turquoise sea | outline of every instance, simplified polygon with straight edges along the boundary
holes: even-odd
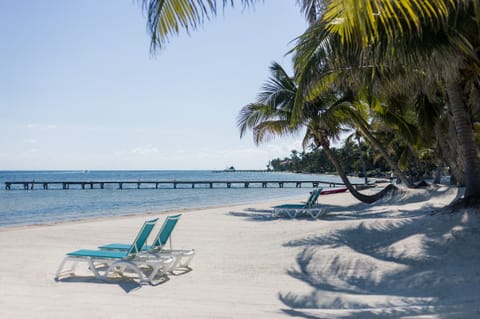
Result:
[[[218,181],[229,180],[317,180],[339,182],[338,178],[334,176],[285,173],[275,172],[223,172],[201,171],[0,171],[0,227],[5,227],[49,223],[61,221],[77,220],[103,216],[115,216],[184,209],[246,203],[277,199],[287,199],[304,195],[307,196],[313,185],[304,183],[300,189],[291,184],[286,185],[283,189],[274,184],[262,189],[260,185],[252,185],[248,188],[244,188],[243,184],[233,184],[231,188],[219,184],[210,189],[207,185],[203,186],[198,185],[193,190],[191,185],[182,185],[174,189],[166,184],[157,190],[154,185],[145,185],[139,190],[134,183],[121,189],[115,184],[107,184],[104,189],[82,189],[79,185],[66,190],[58,186],[44,190],[39,186],[32,190],[25,190],[19,185],[9,190],[5,190],[5,181],[123,181],[168,181],[172,180],[183,181],[201,180],[205,181],[214,180]]]

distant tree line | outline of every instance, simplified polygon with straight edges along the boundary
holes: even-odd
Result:
[[[383,158],[376,156],[375,150],[365,143],[359,144],[348,138],[343,145],[337,148],[331,147],[332,151],[339,160],[346,173],[351,176],[363,177],[366,175],[370,177],[390,177],[391,170],[388,164]],[[335,166],[330,161],[324,150],[320,148],[312,149],[313,145],[308,151],[302,151],[292,150],[290,156],[283,158],[277,158],[273,159],[269,162],[267,167],[271,170],[277,171],[303,173],[319,173],[323,174],[328,173],[337,174]],[[426,150],[420,160],[414,162],[410,168],[409,175],[416,179],[433,175],[431,174],[439,168],[435,165],[435,158],[433,153]]]

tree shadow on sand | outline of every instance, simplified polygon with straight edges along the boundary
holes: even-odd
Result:
[[[299,247],[303,248],[296,258],[296,268],[288,271],[289,276],[306,283],[311,293],[280,292],[279,299],[289,308],[282,311],[292,317],[307,318],[396,318],[435,315],[435,318],[480,318],[480,254],[480,217],[477,212],[467,212],[455,215],[440,213],[433,216],[425,213],[400,211],[399,218],[392,218],[375,214],[375,220],[368,214],[364,216],[357,216],[358,223],[352,223],[340,230],[330,232],[326,230],[324,234],[286,242],[285,247]]]
[[[383,217],[394,218],[410,218],[416,213],[400,210],[392,215],[391,205],[394,204],[400,206],[407,204],[413,204],[421,202],[426,202],[416,214],[423,215],[427,212],[431,214],[452,210],[447,207],[439,208],[427,203],[429,201],[444,197],[446,192],[450,190],[447,188],[442,188],[432,185],[428,190],[411,192],[412,191],[400,191],[391,196],[387,196],[373,204],[359,203],[346,206],[322,203],[322,196],[320,196],[318,206],[325,210],[327,213],[317,218],[326,221],[351,220],[375,218],[376,219]],[[284,216],[272,216],[273,207],[270,209],[263,209],[249,208],[241,212],[229,212],[230,215],[244,218],[250,221],[265,222],[273,221],[278,219],[291,220],[291,218]],[[317,220],[307,215],[303,215],[294,219],[313,221]],[[457,201],[462,196],[461,192],[457,192],[453,202]],[[371,209],[374,206],[375,210]]]

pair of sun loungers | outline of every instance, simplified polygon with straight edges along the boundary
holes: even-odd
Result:
[[[296,218],[302,216],[308,215],[313,218],[317,218],[325,214],[327,210],[323,207],[320,207],[316,205],[322,190],[322,188],[315,188],[311,193],[307,201],[304,205],[300,204],[289,204],[281,205],[273,207],[272,217],[278,217],[282,215],[287,216],[291,218]]]
[[[189,265],[195,253],[194,249],[186,250],[173,250],[171,247],[171,234],[181,215],[168,216],[165,220],[154,240],[151,245],[147,245],[147,239],[158,221],[158,219],[149,220],[144,223],[132,244],[126,244],[116,243],[99,246],[97,250],[83,249],[67,253],[56,272],[55,279],[69,275],[73,275],[76,267],[79,262],[84,262],[88,263],[88,269],[99,279],[106,280],[115,274],[122,275],[128,272],[133,273],[137,275],[141,283],[148,283],[153,284],[156,277],[161,277],[178,269],[189,270]],[[67,262],[72,262],[72,267],[67,270],[63,269]],[[170,241],[170,249],[165,247],[168,241]]]

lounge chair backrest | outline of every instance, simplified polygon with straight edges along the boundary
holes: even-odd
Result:
[[[162,249],[169,239],[173,230],[181,215],[182,214],[180,214],[172,216],[168,216],[165,220],[161,228],[152,245],[152,248],[158,250],[158,249]]]
[[[307,207],[311,205],[312,199],[315,194],[316,190],[316,189],[311,192],[309,197],[305,204],[305,207]]]
[[[134,256],[139,252],[140,252],[142,248],[145,244],[148,237],[153,229],[155,225],[158,220],[158,218],[155,219],[147,221],[145,221],[136,238],[130,247],[128,251],[128,256]]]
[[[314,190],[313,190],[310,196],[305,205],[306,208],[312,207],[317,202],[318,198],[319,197],[322,190],[322,188],[318,188]]]

